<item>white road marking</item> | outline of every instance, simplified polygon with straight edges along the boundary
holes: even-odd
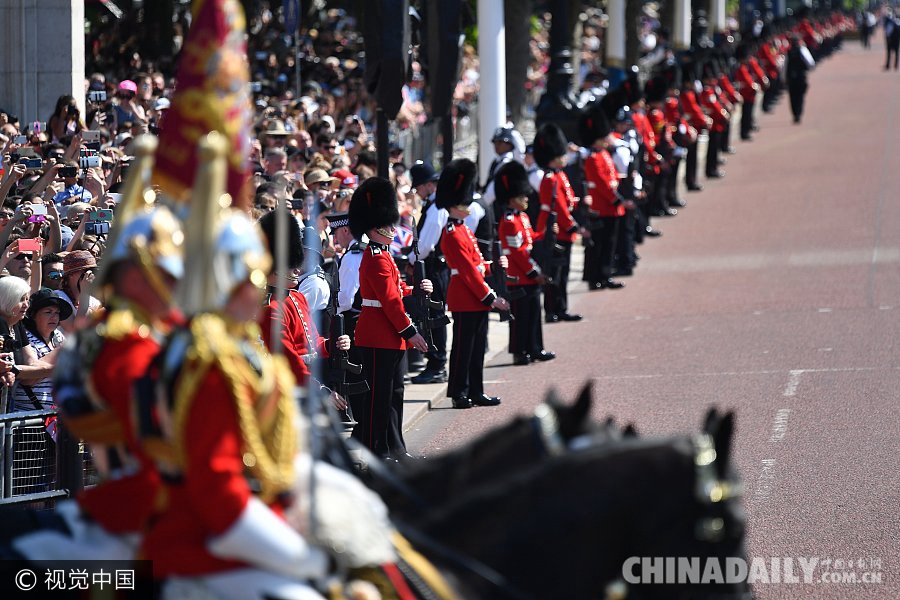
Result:
[[[830,308],[819,308],[818,311],[820,313],[828,313],[832,312],[832,309]]]
[[[796,396],[796,391],[800,381],[800,376],[803,374],[804,370],[791,370],[789,373],[789,379],[786,387],[783,393],[783,396]]]
[[[596,376],[591,379],[596,381],[607,380],[619,380],[671,378],[679,378],[688,377],[692,378],[701,377],[733,376],[784,374],[783,368],[776,370],[737,371],[703,372],[688,373],[682,372],[635,375],[614,375]],[[870,372],[880,370],[900,370],[900,366],[896,367],[859,367],[837,368],[805,369],[796,370],[802,373],[827,373],[850,372]]]
[[[775,489],[775,484],[776,474],[775,469],[777,462],[775,458],[768,458],[761,461],[760,473],[757,477],[753,495],[756,500],[761,501],[768,501],[772,495]]]
[[[775,443],[782,441],[787,433],[789,417],[792,409],[783,408],[778,410],[775,416],[769,441]]]
[[[833,348],[829,347],[825,347],[823,348],[819,348],[818,351],[821,352],[829,352],[833,351]]]

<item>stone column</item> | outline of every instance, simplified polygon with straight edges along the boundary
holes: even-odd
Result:
[[[491,163],[494,157],[490,140],[495,129],[506,122],[505,29],[503,3],[497,0],[478,0],[477,10],[478,28],[478,49],[480,62],[479,125],[479,180],[484,182],[489,172]]]
[[[725,29],[726,21],[726,0],[709,0],[709,8],[710,36]]]
[[[0,106],[19,118],[22,125],[35,121],[46,121],[53,111],[58,97],[67,94],[74,96],[84,116],[85,88],[84,0],[0,0],[0,97]]]
[[[690,45],[691,21],[691,0],[674,0],[674,4],[671,42],[674,50],[678,51],[687,49]]]

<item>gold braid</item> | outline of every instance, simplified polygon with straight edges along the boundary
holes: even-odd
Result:
[[[293,377],[284,361],[275,361],[260,353],[261,376],[251,367],[238,343],[239,338],[251,343],[259,336],[254,325],[241,325],[239,331],[234,331],[219,315],[205,314],[193,318],[191,325],[193,343],[186,355],[186,363],[178,382],[173,416],[178,459],[181,465],[185,464],[184,448],[185,426],[191,403],[210,368],[218,368],[224,378],[235,405],[242,439],[243,463],[250,473],[261,485],[260,500],[271,503],[280,493],[290,490],[294,482],[293,463],[298,444],[295,427],[297,420],[296,407],[290,393],[293,387]]]

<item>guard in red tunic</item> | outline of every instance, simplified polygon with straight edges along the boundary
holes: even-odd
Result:
[[[359,288],[362,306],[355,332],[355,344],[362,353],[363,375],[369,386],[368,396],[354,415],[358,422],[351,435],[378,457],[396,459],[407,456],[402,430],[404,384],[401,363],[405,349],[412,347],[424,352],[429,350],[426,341],[413,324],[404,307],[403,298],[413,291],[404,283],[389,250],[400,217],[394,187],[385,179],[374,177],[366,180],[355,190],[349,208],[349,226],[355,238],[361,240],[365,234],[369,241],[359,267]],[[421,287],[429,294],[432,290],[431,281],[425,279]]]
[[[54,374],[54,393],[65,428],[76,439],[82,439],[90,448],[100,482],[78,494],[77,500],[60,502],[55,510],[68,526],[65,532],[45,530],[18,538],[12,546],[31,560],[95,559],[128,560],[133,557],[145,525],[162,500],[162,485],[156,467],[137,443],[132,404],[134,384],[158,353],[163,336],[179,318],[171,310],[172,290],[183,271],[183,234],[180,224],[166,208],[155,208],[119,225],[124,227],[115,245],[107,250],[104,260],[111,262],[105,281],[113,292],[106,311],[101,314],[94,325],[73,335],[61,352]]]
[[[659,162],[659,171],[654,183],[649,202],[650,213],[655,216],[672,216],[677,214],[677,210],[668,207],[669,187],[675,156],[675,145],[673,137],[673,126],[666,117],[664,110],[664,103],[668,94],[668,81],[663,77],[658,75],[649,80],[645,87],[645,96],[648,107],[648,119],[653,130],[656,143],[655,147]]]
[[[304,257],[302,243],[303,239],[298,223],[292,215],[287,214],[288,233],[287,238],[289,275],[281,277],[273,271],[269,274],[268,288],[260,321],[261,332],[264,343],[269,350],[273,350],[272,337],[272,324],[278,313],[276,286],[280,284],[287,291],[281,312],[281,348],[298,384],[305,387],[310,376],[310,366],[319,356],[328,357],[327,340],[319,336],[317,328],[304,294],[295,289],[297,284],[295,271],[302,266]],[[260,219],[260,226],[265,236],[270,254],[274,255],[275,243],[275,223],[278,211],[270,211]],[[350,343],[349,335],[338,340],[338,350],[348,350]],[[334,398],[337,405],[345,408],[343,398]]]
[[[740,128],[741,139],[745,141],[751,141],[754,124],[753,110],[757,92],[761,89],[755,78],[749,62],[749,49],[743,44],[736,49],[735,56],[740,62],[735,73],[736,82],[743,101]]]
[[[566,162],[567,140],[561,129],[553,123],[546,123],[538,129],[533,142],[535,162],[546,172],[539,189],[540,207],[536,228],[539,240],[546,244],[549,216],[555,215],[557,228],[555,248],[545,248],[542,253],[544,271],[553,280],[544,287],[545,322],[552,323],[563,321],[581,321],[581,315],[569,313],[568,308],[567,285],[570,266],[572,245],[579,231],[579,226],[572,214],[577,200],[563,168]]]
[[[508,285],[511,290],[518,290],[518,294],[511,294],[510,309],[514,318],[510,323],[509,352],[513,354],[513,365],[526,365],[534,361],[546,361],[557,357],[554,353],[545,350],[543,343],[540,298],[540,286],[547,281],[538,264],[531,255],[534,237],[529,217],[526,212],[528,208],[528,198],[534,191],[530,183],[524,165],[513,160],[500,167],[495,174],[494,184],[497,202],[503,211],[499,224],[499,237],[504,255],[508,259],[507,277],[512,278]]]
[[[612,280],[617,239],[625,213],[624,201],[618,191],[619,176],[609,151],[611,126],[603,110],[598,106],[586,112],[579,121],[579,131],[582,145],[590,149],[591,154],[585,161],[585,181],[591,200],[587,208],[591,242],[586,249],[585,275],[590,290],[623,288],[624,284]]]
[[[441,238],[441,248],[450,270],[450,280],[447,297],[447,305],[453,316],[453,337],[449,365],[447,396],[451,398],[455,409],[469,408],[473,405],[492,406],[500,404],[500,398],[485,395],[483,384],[483,369],[489,309],[509,310],[508,302],[498,296],[485,281],[490,269],[482,257],[475,236],[463,222],[468,215],[476,182],[477,168],[470,159],[458,159],[450,162],[444,169],[438,182],[435,201],[438,208],[447,210],[449,215],[448,223]]]
[[[686,69],[689,75],[685,77],[685,81],[679,98],[681,109],[687,119],[688,123],[694,130],[694,134],[687,147],[685,181],[688,191],[700,191],[704,188],[697,180],[697,158],[698,152],[697,133],[712,126],[712,121],[703,111],[698,100],[698,96],[702,91],[696,71],[699,65],[693,60]]]
[[[709,132],[706,165],[706,176],[712,178],[720,177],[724,174],[720,171],[718,158],[720,150],[724,147],[727,128],[730,121],[730,115],[720,103],[717,85],[718,77],[713,63],[709,62],[704,65],[703,76],[704,88],[701,97],[702,104],[709,114],[712,122]]]

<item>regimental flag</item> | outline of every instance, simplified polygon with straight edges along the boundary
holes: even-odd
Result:
[[[229,142],[226,191],[231,195],[235,205],[244,209],[250,205],[249,160],[252,116],[249,87],[249,68],[246,54],[245,17],[239,0],[194,0],[192,25],[183,48],[177,75],[177,86],[169,111],[161,128],[159,144],[152,181],[177,202],[190,202],[190,192],[199,163],[198,141],[212,131],[219,131]]]
[[[390,251],[392,255],[401,255],[403,249],[408,249],[413,243],[414,238],[412,229],[402,224],[401,224],[396,227],[395,235],[390,245]]]

